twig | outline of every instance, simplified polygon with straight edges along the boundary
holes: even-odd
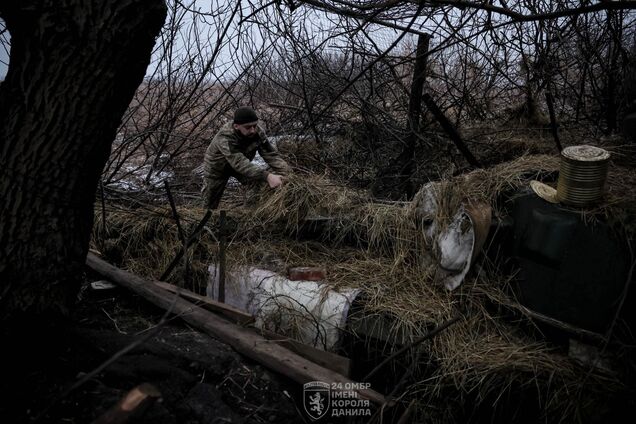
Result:
[[[174,199],[171,192],[169,183],[164,180],[164,184],[169,202],[177,227],[179,237],[182,241],[185,246],[186,241],[185,234],[182,227],[180,222],[180,218],[175,205]]]
[[[373,416],[369,419],[369,423],[380,422],[381,424],[383,414],[386,408],[392,408],[395,404],[396,395],[404,386],[417,367],[418,361],[419,363],[420,353],[418,352],[413,362],[409,368],[405,371],[398,382],[393,389],[385,398],[385,402],[378,408]]]
[[[212,210],[208,210],[202,219],[197,225],[197,226],[193,231],[183,247],[179,251],[166,269],[160,277],[159,280],[164,281],[168,277],[175,267],[178,262],[185,253],[187,248],[194,242],[196,238],[210,218],[212,214]]]
[[[410,422],[411,422],[411,417],[413,413],[413,411],[415,407],[415,400],[411,400],[411,401],[406,409],[398,421],[397,424],[406,424]]]
[[[476,168],[481,168],[482,166],[468,148],[457,130],[450,121],[444,114],[432,97],[429,93],[424,93],[422,98],[428,109],[434,116],[451,139],[457,148],[462,154],[469,164]]]
[[[407,351],[415,347],[425,341],[433,337],[450,326],[457,322],[462,317],[458,314],[454,316],[454,317],[433,329],[430,332],[419,338],[395,352],[386,358],[362,379],[362,381],[367,381],[385,365],[390,361],[394,359],[402,354]]]
[[[520,312],[530,318],[544,323],[564,331],[570,334],[575,335],[584,340],[599,344],[608,342],[609,338],[601,334],[581,328],[575,326],[543,314],[534,311],[520,304],[508,305],[510,307]]]
[[[563,149],[559,138],[558,131],[558,125],[556,121],[556,118],[552,93],[550,90],[550,86],[548,86],[548,89],[545,94],[547,106],[549,111],[551,131],[557,148],[560,154]]]
[[[187,250],[187,242],[185,234],[181,225],[179,215],[177,211],[173,196],[172,195],[168,181],[164,180],[164,184],[169,202],[177,227],[179,237],[182,243],[183,248],[185,253]],[[184,254],[184,283],[187,283],[188,279],[188,257]]]
[[[107,311],[103,308],[101,308],[102,310],[106,315],[113,323],[115,327],[116,330],[121,334],[127,335],[128,333],[125,332],[120,329],[117,324],[116,320],[109,315]]]

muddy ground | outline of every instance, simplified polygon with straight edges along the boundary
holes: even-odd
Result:
[[[259,365],[239,355],[226,345],[189,327],[179,319],[173,319],[156,329],[164,313],[144,300],[122,288],[96,293],[86,285],[80,295],[77,309],[69,322],[53,326],[49,323],[24,323],[20,331],[13,330],[3,338],[3,376],[1,383],[0,421],[4,423],[89,423],[99,417],[131,389],[142,383],[151,383],[161,391],[161,400],[153,404],[135,423],[169,424],[178,423],[293,423],[306,422],[298,408],[299,386],[282,377],[271,373]],[[136,347],[72,392],[64,393],[76,382],[122,349],[150,333],[148,340]]]

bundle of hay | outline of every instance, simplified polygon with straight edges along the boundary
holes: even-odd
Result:
[[[463,204],[477,204],[482,203],[490,205],[495,209],[495,213],[500,213],[497,200],[502,194],[514,192],[523,187],[528,185],[531,180],[540,179],[559,170],[560,159],[556,156],[546,155],[528,155],[513,161],[500,164],[487,169],[481,169],[446,180],[434,183],[435,198],[437,215],[433,217],[421,217],[433,219],[438,223],[438,229],[442,230]],[[416,212],[423,207],[424,197],[429,187],[425,187],[416,194],[413,203]]]

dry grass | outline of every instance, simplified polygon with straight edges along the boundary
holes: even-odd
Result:
[[[498,213],[498,198],[501,194],[513,192],[522,187],[528,185],[529,181],[542,178],[551,173],[558,171],[559,167],[559,157],[550,155],[530,155],[523,156],[517,160],[500,164],[487,169],[481,169],[453,178],[434,183],[433,187],[436,194],[437,212],[436,221],[440,228],[444,228],[462,204],[481,203],[492,205]],[[413,203],[417,208],[425,191],[421,190],[416,195]]]
[[[580,414],[582,405],[590,406],[622,390],[617,378],[593,369],[585,369],[564,354],[522,332],[518,324],[504,318],[502,310],[512,300],[506,292],[507,277],[485,270],[469,277],[457,292],[448,292],[435,282],[435,269],[421,258],[430,250],[422,234],[415,201],[412,205],[372,203],[366,194],[336,186],[323,177],[291,178],[280,190],[260,192],[250,207],[234,197],[224,203],[233,225],[227,255],[229,268],[252,265],[283,272],[290,266],[321,266],[327,269],[327,284],[337,290],[347,287],[361,289],[366,300],[363,313],[395,317],[392,331],[409,334],[414,338],[425,333],[432,323],[441,323],[460,313],[463,319],[420,348],[427,364],[435,363],[404,395],[405,399],[416,398],[423,409],[429,404],[460,405],[464,409],[501,401],[515,391],[526,390],[538,396],[547,416],[553,414],[567,421]],[[109,211],[104,233],[98,212],[94,244],[99,249],[111,244],[118,247],[123,266],[141,275],[157,278],[178,249],[180,243],[169,207],[146,210]],[[436,199],[441,222],[447,222],[463,202],[483,202],[494,204],[501,193],[517,189],[531,180],[558,169],[558,157],[535,155],[438,183]],[[217,260],[216,214],[189,253],[188,258],[194,269],[192,286],[200,291],[206,284],[205,265]],[[332,217],[325,221],[321,239],[308,241],[301,238],[306,218]],[[454,422],[459,416],[451,407],[427,413],[432,422]],[[201,208],[179,208],[182,219],[191,229],[204,213]],[[170,279],[179,284],[180,273],[175,271]],[[610,191],[610,200],[620,192]],[[525,326],[531,322],[522,317]]]

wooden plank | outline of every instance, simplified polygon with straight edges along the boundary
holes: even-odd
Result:
[[[194,303],[199,306],[212,312],[219,313],[242,325],[247,325],[254,322],[254,317],[243,311],[232,306],[218,302],[210,298],[176,286],[165,282],[157,281],[153,281],[154,284],[172,293],[176,293],[180,296],[189,301]]]
[[[140,277],[120,269],[88,253],[86,263],[91,269],[116,283],[128,288],[157,306],[167,310],[170,309],[191,325],[233,347],[236,351],[289,378],[301,384],[313,381],[320,381],[328,384],[337,383],[352,386],[355,382],[340,374],[312,362],[278,344],[272,342],[250,329],[236,325],[214,314],[183,299],[171,296],[162,288]],[[372,389],[359,388],[355,390],[359,399],[366,399],[378,405],[384,404],[386,397]]]
[[[146,409],[162,396],[156,387],[148,383],[144,383],[129,391],[119,402],[91,423],[94,424],[123,424],[128,422],[143,415]]]
[[[351,363],[350,359],[333,353],[310,346],[268,330],[260,329],[261,334],[268,339],[273,341],[315,363],[342,375],[348,377],[350,376]]]

